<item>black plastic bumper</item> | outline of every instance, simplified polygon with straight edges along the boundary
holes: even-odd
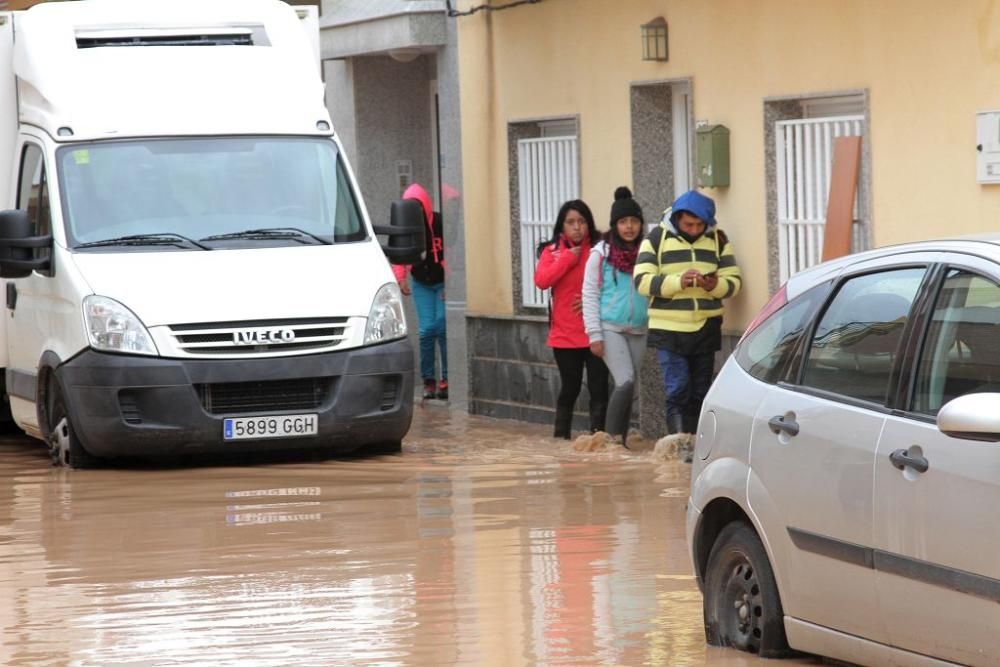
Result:
[[[381,345],[316,355],[264,359],[192,360],[151,358],[85,351],[56,369],[73,430],[88,453],[103,457],[151,457],[189,454],[316,449],[348,452],[369,444],[399,441],[408,432],[413,412],[413,352],[410,343],[406,339]],[[294,409],[223,412],[205,405],[204,386],[235,383],[264,383],[312,379],[328,388],[321,402],[312,409]],[[313,436],[225,441],[222,436],[224,418],[303,413],[318,414],[318,434]]]

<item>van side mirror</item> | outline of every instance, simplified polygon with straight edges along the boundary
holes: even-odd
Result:
[[[946,404],[938,411],[937,426],[941,432],[951,437],[991,442],[1000,441],[1000,393],[974,393],[957,397]]]
[[[29,276],[33,271],[51,271],[51,252],[43,257],[35,257],[33,250],[37,248],[52,248],[52,235],[31,236],[31,225],[26,210],[9,210],[0,212],[0,278],[21,278]]]
[[[381,244],[386,256],[392,264],[414,264],[421,261],[426,248],[426,226],[423,209],[419,202],[407,199],[393,202],[391,206],[389,225],[374,225],[375,234],[389,237]]]

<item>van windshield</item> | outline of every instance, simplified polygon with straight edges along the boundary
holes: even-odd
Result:
[[[360,241],[367,236],[347,174],[334,142],[327,139],[283,137],[238,137],[230,138],[164,139],[106,142],[66,146],[56,152],[68,246],[77,249],[94,248],[102,251],[183,250],[306,245]]]

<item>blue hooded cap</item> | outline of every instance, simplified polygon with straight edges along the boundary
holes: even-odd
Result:
[[[715,218],[715,204],[712,199],[696,191],[692,190],[679,196],[673,203],[669,220],[674,232],[679,233],[676,222],[681,212],[687,212],[700,218],[706,225],[706,231],[716,226],[717,222]]]

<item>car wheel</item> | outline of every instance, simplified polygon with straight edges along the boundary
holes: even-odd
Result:
[[[75,468],[90,468],[98,466],[101,460],[87,452],[76,436],[62,399],[58,393],[58,389],[54,389],[49,414],[49,432],[46,440],[50,457],[54,465]]]
[[[744,522],[733,522],[723,528],[713,546],[707,564],[705,578],[704,613],[706,640],[710,645],[729,646],[769,658],[787,657],[791,653],[788,647],[783,622],[783,610],[772,570],[762,543],[754,530]]]

